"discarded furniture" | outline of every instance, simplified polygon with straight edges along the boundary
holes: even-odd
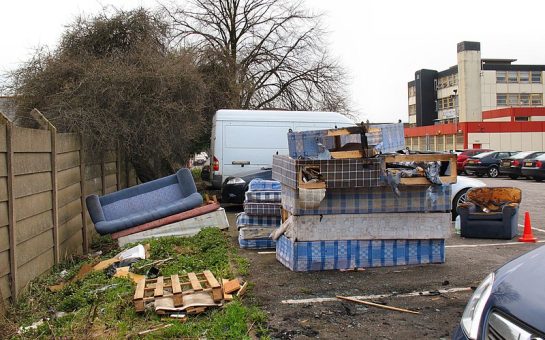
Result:
[[[521,200],[521,190],[517,188],[501,187],[484,187],[470,189],[467,194],[468,200],[457,207],[461,223],[461,236],[471,238],[480,238],[511,239],[517,234],[518,220],[518,211]]]
[[[102,196],[91,195],[86,198],[88,211],[98,233],[102,235],[113,233],[182,212],[200,206],[203,201],[202,196],[197,191],[191,172],[184,167],[175,174]]]

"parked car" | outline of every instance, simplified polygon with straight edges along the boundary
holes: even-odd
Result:
[[[527,177],[532,178],[539,182],[545,180],[545,154],[542,154],[534,158],[528,159],[523,160],[522,168],[521,171],[522,175]]]
[[[522,175],[522,172],[521,172],[524,159],[531,159],[545,153],[545,152],[529,151],[523,151],[509,157],[502,159],[500,165],[500,173],[508,176],[512,179],[516,179]]]
[[[474,156],[468,158],[464,166],[466,173],[470,174],[474,174],[478,177],[481,177],[486,174],[492,178],[497,178],[500,174],[500,165],[501,159],[506,158],[518,153],[514,151],[490,151],[488,152],[484,152]]]
[[[272,154],[288,154],[288,143],[287,134],[289,130],[298,131],[328,129],[339,127],[355,126],[354,122],[347,117],[335,112],[288,111],[261,110],[218,110],[212,119],[210,167],[209,183],[215,188],[221,188],[227,177],[243,172],[249,172],[272,166]]]
[[[272,168],[264,168],[262,169],[243,173],[236,176],[231,176],[226,179],[222,187],[222,203],[227,203],[242,204],[245,198],[245,193],[248,189],[248,184],[253,178],[272,179]],[[458,177],[456,183],[451,185],[452,212],[452,220],[454,220],[458,214],[456,210],[457,205],[466,201],[467,195],[467,191],[471,188],[487,186],[486,184],[480,180],[467,177]]]
[[[456,150],[455,152],[457,155],[457,170],[458,174],[466,173],[465,172],[464,163],[468,158],[484,152],[491,151],[493,151],[489,149],[466,149],[462,150]]]
[[[545,339],[545,291],[542,286],[545,281],[545,246],[541,246],[509,262],[485,278],[474,292],[466,306],[459,325],[452,336],[452,340],[479,339],[523,339],[534,340]]]

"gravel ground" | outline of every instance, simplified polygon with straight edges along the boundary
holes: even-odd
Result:
[[[240,250],[241,254],[249,258],[251,263],[249,280],[254,283],[253,293],[261,307],[269,316],[269,326],[273,338],[284,339],[302,339],[311,338],[334,339],[338,338],[357,339],[428,339],[449,338],[458,323],[466,303],[471,294],[471,290],[421,296],[404,297],[396,295],[418,291],[432,291],[474,287],[490,272],[509,260],[541,245],[518,243],[509,246],[502,244],[516,241],[464,239],[455,234],[452,226],[452,236],[447,240],[446,263],[437,265],[408,266],[373,268],[360,272],[347,272],[331,271],[302,273],[292,272],[277,261],[274,254],[260,254],[256,251]],[[545,184],[527,180],[493,179],[484,178],[484,182],[491,186],[515,186],[524,190],[520,213],[520,224],[524,219],[524,210],[531,213],[533,227],[544,231],[533,231],[540,240],[545,240],[545,210],[543,206],[543,191]],[[394,295],[371,300],[377,302],[418,311],[418,315],[396,312],[343,301],[311,302],[291,304],[281,301],[293,299],[331,298],[337,295],[354,296],[376,295]],[[228,211],[233,242],[237,242],[234,218],[240,207],[230,207]]]

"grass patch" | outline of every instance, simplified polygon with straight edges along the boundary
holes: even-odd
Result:
[[[258,308],[239,301],[233,301],[222,308],[212,309],[200,315],[188,317],[187,322],[183,323],[174,319],[162,319],[151,310],[138,315],[134,310],[132,300],[135,286],[131,280],[110,277],[104,272],[93,272],[81,280],[69,284],[60,291],[55,293],[48,290],[48,286],[58,283],[61,271],[66,270],[65,280],[74,276],[82,265],[97,260],[86,257],[81,257],[58,265],[49,275],[43,276],[32,282],[17,304],[8,310],[7,320],[0,321],[0,329],[7,338],[24,339],[68,337],[66,338],[81,338],[92,337],[117,339],[136,336],[138,332],[157,327],[166,323],[172,323],[171,327],[147,335],[148,339],[158,338],[201,337],[212,339],[238,339],[249,338],[249,327],[260,336],[267,336],[264,329],[265,315]],[[248,273],[248,260],[238,256],[226,236],[217,228],[206,228],[195,236],[188,238],[163,238],[150,241],[150,258],[136,263],[132,267],[145,267],[139,270],[143,275],[149,267],[145,264],[170,257],[174,259],[166,262],[160,267],[161,275],[168,275],[202,271],[208,269],[212,271],[216,277],[231,278]],[[51,318],[36,329],[20,335],[13,333],[20,326],[27,326],[43,318]],[[110,241],[100,240],[97,244],[107,250],[101,259],[108,259],[121,250],[113,248]],[[54,318],[55,313],[65,313],[64,317]]]

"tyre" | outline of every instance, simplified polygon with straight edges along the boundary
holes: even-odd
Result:
[[[519,176],[514,174],[512,174],[508,176],[510,177],[510,178],[514,180],[518,179]]]
[[[459,204],[464,203],[467,199],[467,192],[470,188],[467,188],[460,190],[455,196],[452,202],[452,212],[451,210],[452,216],[452,220],[454,221],[458,215],[456,208]]]
[[[499,172],[498,167],[494,166],[491,166],[488,170],[488,172],[487,173],[490,178],[497,178],[499,176]]]

